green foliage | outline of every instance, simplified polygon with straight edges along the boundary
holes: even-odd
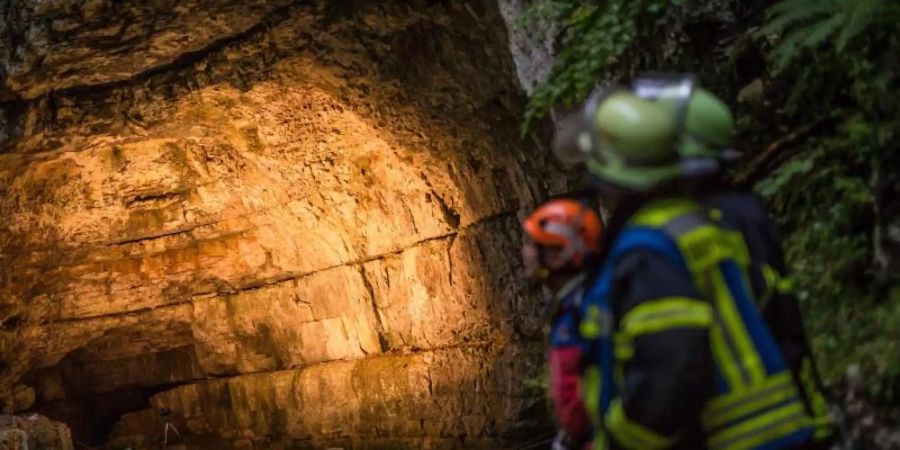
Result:
[[[526,378],[525,382],[525,386],[529,388],[538,390],[542,392],[546,392],[549,388],[549,373],[545,370],[538,375],[533,377]]]
[[[869,268],[873,260],[871,238],[867,232],[874,220],[875,197],[866,177],[880,166],[883,150],[878,143],[894,132],[893,127],[875,128],[858,113],[849,117],[833,136],[807,141],[803,150],[756,186],[757,191],[767,197],[786,228],[793,231],[786,241],[786,252],[802,290],[801,300],[824,377],[832,384],[838,383],[849,363],[860,363],[871,378],[879,381],[871,385],[878,395],[893,396],[890,380],[900,378],[900,359],[885,356],[900,354],[900,297],[898,288],[890,295],[875,287]]]
[[[875,275],[873,231],[878,219],[875,212],[889,205],[879,204],[873,180],[884,178],[900,147],[900,109],[892,99],[897,89],[900,54],[900,5],[891,0],[784,0],[769,9],[767,23],[756,33],[769,47],[770,70],[774,79],[792,87],[781,109],[789,122],[802,123],[828,110],[838,127],[832,131],[821,133],[794,149],[795,155],[756,186],[758,192],[767,197],[788,233],[785,250],[804,292],[802,299],[812,340],[825,378],[831,385],[839,382],[849,364],[861,364],[875,394],[888,401],[900,394],[895,391],[900,377],[900,359],[888,355],[900,355],[900,290],[897,278],[880,281]]]
[[[863,32],[882,24],[890,25],[900,19],[900,5],[890,0],[788,0],[778,3],[769,10],[769,22],[759,31],[759,35],[775,35],[778,43],[771,53],[775,61],[774,70],[781,71],[805,51],[815,50],[827,40],[832,37],[835,50],[843,53],[852,41],[863,36]]]
[[[784,0],[776,2],[757,0],[686,0],[667,2],[652,0],[537,0],[529,18],[553,21],[565,27],[559,37],[557,61],[548,79],[531,97],[523,126],[524,132],[554,105],[579,103],[595,84],[628,78],[639,70],[698,73],[704,85],[727,99],[735,99],[740,88],[754,86],[759,93],[737,105],[739,146],[748,153],[826,116],[828,125],[815,128],[812,134],[779,149],[773,164],[776,168],[756,184],[756,189],[769,201],[786,234],[785,249],[803,293],[802,302],[813,343],[828,384],[837,385],[849,364],[861,364],[874,392],[886,400],[897,399],[900,378],[900,316],[900,273],[884,273],[875,262],[875,249],[879,243],[874,231],[884,220],[899,224],[900,197],[879,195],[878,180],[889,179],[900,165],[900,105],[895,98],[900,89],[900,4],[895,0]],[[883,217],[885,211],[893,211],[894,217]]]
[[[896,78],[900,46],[897,41],[900,31],[900,4],[893,0],[786,0],[775,5],[767,12],[768,22],[755,35],[774,45],[769,52],[772,73],[794,82],[795,90],[791,92],[785,106],[788,113],[799,117],[803,113],[799,108],[811,101],[826,107],[849,96],[855,101],[855,107],[871,112],[894,108],[885,101],[895,95],[891,90],[891,81]]]
[[[523,126],[523,132],[527,131],[534,121],[544,116],[551,107],[560,102],[570,104],[583,98],[604,74],[604,70],[621,55],[637,36],[640,20],[660,13],[667,2],[660,0],[610,0],[602,2],[587,2],[575,0],[541,0],[532,5],[531,17],[550,17],[556,22],[564,25],[556,62],[548,80],[537,89],[530,100]]]
[[[549,373],[546,367],[543,367],[543,369],[538,375],[526,378],[524,384],[529,389],[538,394],[544,400],[547,411],[552,414],[553,410],[552,400],[549,394]]]
[[[814,157],[809,157],[811,158],[795,160],[783,166],[772,176],[759,182],[756,186],[756,190],[762,195],[767,197],[771,196],[787,186],[791,181],[796,179],[801,176],[810,172],[814,165]]]
[[[562,29],[557,39],[556,61],[547,80],[537,87],[528,104],[522,129],[525,133],[555,105],[573,105],[581,101],[595,85],[628,79],[638,71],[698,71],[700,65],[707,67],[707,86],[721,92],[730,92],[734,87],[729,81],[735,74],[731,66],[742,48],[751,41],[744,31],[747,24],[762,16],[762,7],[768,0],[607,0],[599,1],[577,0],[534,0],[522,21],[539,28],[553,22]]]

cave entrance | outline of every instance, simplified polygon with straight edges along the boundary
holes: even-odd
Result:
[[[93,446],[105,445],[118,422],[125,414],[143,411],[144,417],[149,416],[148,411],[155,411],[149,399],[157,393],[206,377],[199,364],[194,346],[186,344],[192,341],[191,331],[186,323],[171,322],[157,328],[150,325],[107,329],[100,338],[92,340],[63,357],[57,364],[32,371],[24,377],[25,384],[34,387],[36,401],[31,410],[68,425],[76,442]],[[138,426],[142,436],[153,437],[161,432],[157,419]]]

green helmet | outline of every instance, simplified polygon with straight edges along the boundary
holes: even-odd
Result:
[[[647,190],[661,182],[677,178],[681,175],[680,161],[675,145],[677,135],[675,118],[668,107],[661,103],[642,99],[627,91],[622,90],[609,93],[599,99],[588,101],[587,116],[591,122],[590,143],[580,142],[588,155],[586,163],[589,172],[604,181],[614,185],[640,191]]]
[[[726,159],[731,148],[734,129],[734,120],[731,112],[725,103],[709,91],[700,88],[695,89],[687,106],[679,151],[682,157],[687,158]]]
[[[680,136],[679,153],[684,158],[694,158],[720,160],[725,159],[731,146],[734,127],[733,117],[727,105],[708,90],[696,87],[686,87],[691,82],[689,77],[667,76],[638,78],[635,82],[635,90],[639,97],[658,100],[669,107],[676,118]]]

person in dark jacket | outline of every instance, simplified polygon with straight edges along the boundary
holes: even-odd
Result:
[[[686,104],[678,147],[681,158],[686,190],[694,198],[720,216],[721,220],[741,233],[748,247],[752,263],[749,273],[758,306],[790,369],[800,388],[800,394],[815,426],[815,438],[808,448],[823,449],[831,445],[833,430],[821,382],[816,371],[812,354],[804,328],[797,297],[792,289],[778,228],[760,197],[753,193],[730,184],[723,174],[729,161],[736,159],[738,153],[731,149],[735,123],[729,107],[711,92],[701,88],[695,88]],[[639,92],[642,81],[637,79],[635,89]]]
[[[549,393],[559,428],[559,432],[552,445],[553,450],[580,450],[589,442],[590,428],[579,388],[581,345],[577,329],[578,315],[585,277],[585,269],[591,265],[596,256],[603,226],[598,214],[581,201],[570,198],[557,198],[540,205],[522,224],[526,239],[522,251],[527,276],[540,280],[550,300],[547,310],[548,328],[548,343],[547,362],[549,374]]]
[[[605,262],[587,287],[582,302],[579,332],[584,342],[582,386],[586,410],[592,419],[593,449],[699,449],[794,448],[812,439],[812,425],[780,350],[756,307],[752,290],[746,281],[751,256],[740,232],[712,217],[707,208],[679,189],[683,171],[677,149],[679,115],[662,102],[642,99],[627,91],[612,90],[592,96],[585,111],[587,129],[577,138],[589,170],[612,213],[606,232]]]

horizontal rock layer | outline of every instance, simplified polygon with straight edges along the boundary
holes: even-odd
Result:
[[[117,82],[170,65],[192,53],[202,51],[250,30],[276,9],[291,3],[287,1],[249,1],[217,0],[212,2],[155,0],[147,2],[118,2],[110,0],[73,1],[69,0],[27,0],[3,3],[5,21],[0,24],[0,59],[5,77],[0,90],[1,97],[30,99],[61,89]]]
[[[539,416],[544,406],[523,386],[520,376],[535,373],[536,347],[526,351],[510,348],[497,354],[479,346],[322,364],[303,369],[248,375],[187,385],[152,396],[151,403],[156,408],[167,407],[179,412],[172,417],[173,425],[195,436],[215,436],[223,447],[252,444],[255,448],[387,448],[393,445],[411,448],[490,448],[502,437],[514,437]],[[163,425],[155,409],[126,414],[113,431],[113,443],[120,445],[142,445],[154,438]]]

